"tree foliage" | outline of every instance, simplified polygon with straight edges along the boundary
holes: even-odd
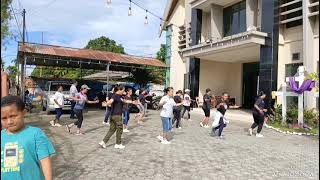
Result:
[[[161,44],[160,50],[157,52],[156,57],[157,59],[163,62],[165,62],[165,57],[166,53],[165,44]]]
[[[6,41],[5,42],[5,38],[9,36],[10,35],[8,23],[11,18],[10,4],[12,3],[12,0],[1,0],[1,46],[4,46]]]
[[[125,54],[125,53],[124,49],[121,44],[117,44],[116,41],[115,41],[104,36],[102,36],[100,37],[89,41],[85,48],[88,49],[98,50],[102,51],[113,52],[118,53]]]

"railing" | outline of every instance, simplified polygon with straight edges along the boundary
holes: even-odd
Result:
[[[226,44],[229,45],[233,43],[234,42],[239,42],[243,40],[245,40],[249,38],[249,35],[261,33],[264,33],[262,32],[261,31],[261,27],[256,27],[251,30],[240,33],[234,35],[228,36],[222,38],[214,37],[208,38],[205,42],[192,46],[190,46],[190,48],[194,48],[203,46],[208,45],[210,44],[212,47],[215,46],[222,46]],[[261,34],[262,36],[266,36],[265,34]],[[185,49],[190,49],[188,48],[187,48]]]

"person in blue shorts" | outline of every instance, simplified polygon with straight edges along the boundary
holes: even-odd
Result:
[[[25,109],[25,105],[22,99],[17,96],[8,96],[1,98],[1,125],[6,128],[1,131],[1,179],[14,180],[53,180],[52,169],[52,162],[51,157],[56,152],[52,144],[46,135],[41,129],[34,127],[25,125],[24,121],[24,117],[26,113]]]

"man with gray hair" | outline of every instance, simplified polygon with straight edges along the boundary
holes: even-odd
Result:
[[[70,88],[70,96],[73,98],[75,98],[75,96],[78,92],[77,88],[78,82],[75,80],[73,80],[72,83],[73,83],[71,87]],[[76,119],[74,111],[74,106],[75,108],[76,101],[72,100],[71,101],[71,107],[70,118],[72,119]]]

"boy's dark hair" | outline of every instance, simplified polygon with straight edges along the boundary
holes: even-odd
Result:
[[[173,90],[173,87],[168,87],[164,89],[164,93],[166,94],[171,90]]]
[[[25,108],[25,104],[22,99],[22,98],[18,96],[14,96],[8,95],[10,96],[6,96],[2,98],[1,99],[1,108],[8,106],[15,105],[17,107],[18,111],[23,111]]]
[[[175,93],[178,94],[182,94],[182,92],[183,91],[179,90]]]
[[[132,88],[127,88],[126,92],[132,91]]]
[[[114,92],[118,92],[117,91],[125,89],[125,87],[121,85],[117,86],[114,87]]]
[[[208,88],[206,89],[206,93],[210,92],[211,90],[212,89]]]
[[[265,95],[267,94],[263,91],[260,91],[258,95],[260,97],[264,95]]]

